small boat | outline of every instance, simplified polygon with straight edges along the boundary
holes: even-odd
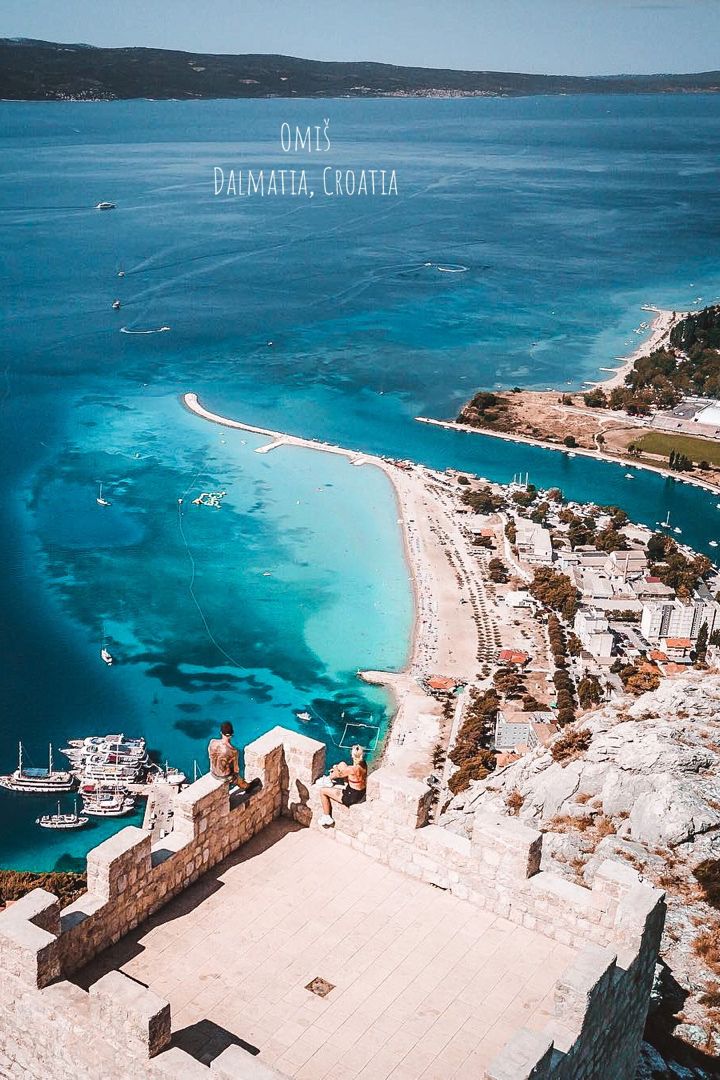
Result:
[[[670,512],[668,511],[664,522],[655,522],[660,528],[669,529],[671,528],[670,523]]]
[[[682,534],[682,529],[676,526],[676,527],[673,528],[673,532],[676,534]]]
[[[102,646],[100,654],[101,658],[107,666],[112,666],[114,659],[112,655],[105,646]]]
[[[94,207],[98,210],[103,210],[101,211],[116,209],[116,204],[106,201],[101,201]]]
[[[122,278],[125,276],[125,272],[123,269],[119,269],[117,273],[117,277]]]
[[[121,302],[119,299],[115,299],[112,304],[113,311],[114,310],[119,310],[121,307]]]
[[[49,793],[71,791],[75,786],[75,778],[70,771],[54,771],[53,766],[52,744],[49,748],[48,769],[23,768],[23,747],[20,741],[18,748],[18,768],[10,775],[0,776],[0,786],[13,791],[24,793]]]
[[[712,548],[718,547],[718,543],[716,541],[712,540],[710,541],[709,542],[709,546],[714,547]]]
[[[98,495],[96,499],[97,504],[102,507],[107,507],[111,505],[111,502],[103,497],[102,490],[103,492],[103,485],[102,481],[99,481],[99,491]]]
[[[305,723],[310,722],[312,718],[309,712],[305,711],[300,712],[296,712],[297,719]]]
[[[634,474],[626,473],[624,475],[626,479],[632,480],[636,479],[635,478]]]
[[[60,808],[60,803],[57,804],[57,814],[47,814],[36,819],[36,824],[43,828],[64,830],[80,828],[88,824],[90,818],[85,815],[78,815],[76,801],[74,807],[73,814],[61,813]]]
[[[167,784],[171,786],[179,786],[186,783],[187,777],[181,770],[170,766],[166,760],[164,767],[154,766],[154,770],[147,780],[155,784]]]
[[[127,815],[135,809],[135,797],[119,792],[115,794],[99,794],[84,798],[83,811],[85,815],[96,817],[118,817]]]

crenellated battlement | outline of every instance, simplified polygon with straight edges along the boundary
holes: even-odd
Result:
[[[246,777],[260,782],[253,794],[229,794],[226,784],[207,775],[173,797],[173,830],[155,845],[142,829],[127,826],[88,854],[88,891],[61,913],[56,897],[37,889],[0,915],[0,1065],[10,1077],[98,1076],[113,1080],[135,1073],[155,1077],[245,1076],[259,1080],[281,1075],[237,1046],[230,1046],[213,1061],[211,1070],[172,1044],[170,1005],[158,994],[113,969],[84,990],[67,979],[283,815],[318,830],[319,782],[325,767],[325,746],[301,735],[277,727],[245,748]],[[564,1080],[606,1076],[602,1062],[615,1061],[618,1080],[633,1074],[664,917],[663,894],[642,884],[633,870],[608,861],[599,868],[591,890],[539,870],[542,835],[513,819],[478,813],[470,839],[428,823],[430,792],[425,784],[384,767],[370,775],[366,802],[350,809],[335,805],[335,829],[326,832],[326,840],[353,848],[395,871],[444,890],[479,909],[567,945],[585,944],[555,987],[552,1022],[542,1031],[519,1030],[485,1073],[489,1080]]]

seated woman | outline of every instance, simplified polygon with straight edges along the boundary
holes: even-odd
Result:
[[[340,763],[332,767],[329,774],[331,780],[345,779],[344,786],[334,786],[326,788],[321,791],[321,798],[323,813],[318,822],[325,827],[331,827],[335,824],[332,815],[332,801],[339,802],[348,807],[360,802],[364,799],[367,781],[367,765],[365,761],[363,748],[357,744],[351,747],[352,764]]]

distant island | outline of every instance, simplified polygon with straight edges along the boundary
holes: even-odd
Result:
[[[147,48],[103,48],[80,44],[64,44],[37,40],[0,38],[0,98],[14,100],[108,100],[141,98],[174,99],[332,97],[426,97],[564,95],[611,93],[704,93],[720,91],[720,71],[693,74],[621,75],[586,77],[408,67],[368,62],[326,62],[276,55],[250,54],[222,55]]]

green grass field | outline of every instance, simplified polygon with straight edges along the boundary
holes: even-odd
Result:
[[[643,436],[634,444],[644,452],[661,455],[667,459],[672,451],[680,452],[688,457],[696,464],[704,460],[715,466],[720,466],[720,442],[687,436],[669,434],[658,432],[651,432]]]

